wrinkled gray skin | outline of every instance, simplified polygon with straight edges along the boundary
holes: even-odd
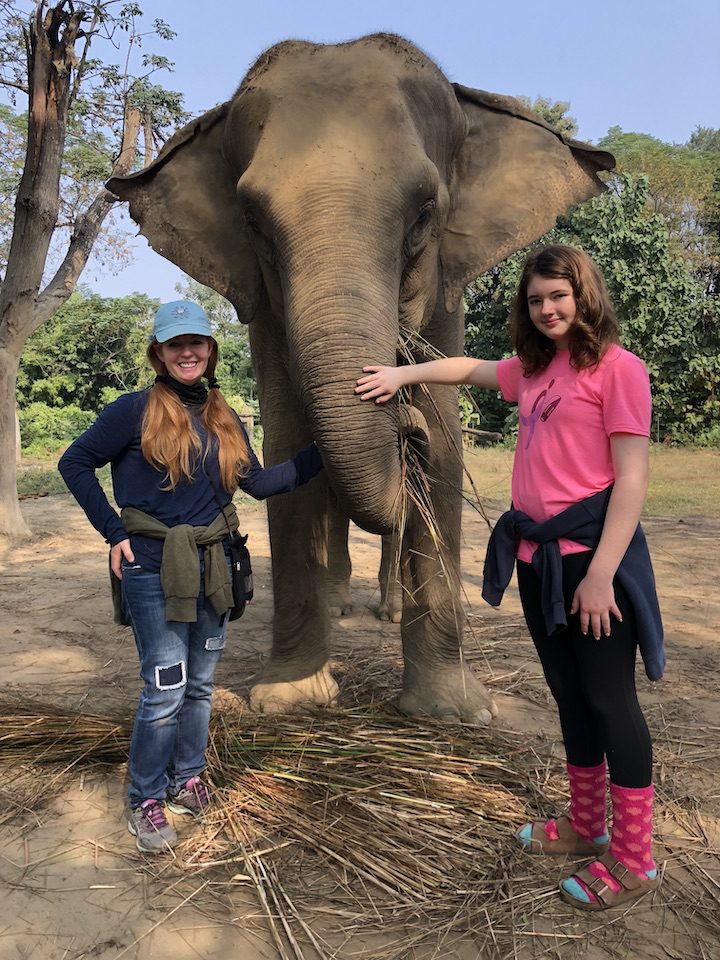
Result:
[[[305,702],[329,703],[338,691],[328,669],[328,494],[331,487],[340,511],[368,531],[389,535],[396,525],[401,479],[398,406],[361,403],[352,390],[364,363],[394,364],[400,329],[416,330],[442,354],[458,355],[463,349],[462,292],[469,280],[549,229],[560,212],[603,189],[595,171],[612,167],[612,157],[581,144],[566,143],[515,100],[450,84],[435,65],[407,40],[377,34],[346,44],[325,46],[296,41],[281,42],[260,57],[232,99],[189,124],[171,139],[152,166],[132,177],[111,179],[108,189],[130,203],[130,212],[155,250],[232,301],[242,322],[248,323],[265,435],[265,463],[281,462],[314,437],[327,469],[303,489],[268,502],[275,605],[273,650],[250,696],[255,708],[281,711]],[[460,434],[455,388],[432,387],[432,403],[418,389],[414,403],[426,420],[428,469],[438,527],[444,537],[445,575],[431,538],[415,512],[408,515],[402,554],[404,677],[400,709],[475,723],[488,723],[496,709],[481,683],[465,667],[460,656],[463,619],[458,586],[461,497]]]

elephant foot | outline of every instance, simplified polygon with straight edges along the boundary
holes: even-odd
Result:
[[[331,618],[338,618],[351,615],[353,608],[353,604],[349,586],[344,583],[339,585],[329,585],[327,599],[328,607],[328,611]]]
[[[403,691],[395,705],[404,713],[414,716],[431,716],[440,719],[480,726],[487,726],[498,713],[497,705],[484,685],[466,668],[459,666],[434,671],[405,684]]]
[[[236,715],[237,716],[247,713],[248,708],[247,703],[243,698],[226,688],[221,687],[217,687],[213,690],[212,697],[212,709],[214,714]]]
[[[383,600],[378,607],[378,617],[381,621],[397,623],[400,623],[402,618],[402,606],[390,601]]]
[[[352,602],[345,605],[328,605],[328,612],[330,617],[335,619],[350,615],[353,610]]]
[[[269,714],[289,713],[309,705],[328,706],[336,702],[339,690],[327,664],[314,674],[296,681],[269,683],[258,683],[250,691],[250,706],[254,711]]]

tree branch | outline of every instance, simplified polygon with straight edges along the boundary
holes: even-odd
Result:
[[[0,86],[3,86],[18,90],[27,96],[29,93],[29,87],[20,83],[5,79],[0,78]]]
[[[84,268],[107,215],[117,200],[110,192],[103,188],[94,199],[85,213],[77,217],[67,252],[56,273],[38,297],[34,307],[31,325],[33,332],[49,319],[67,300],[73,291]],[[111,176],[123,176],[132,169],[142,118],[140,112],[133,105],[127,105],[121,151],[113,167]]]
[[[84,78],[85,68],[92,39],[98,20],[97,11],[94,11],[93,18],[87,31],[84,31],[85,38],[82,53],[77,64],[73,83],[69,99],[70,105],[75,102]]]
[[[37,298],[32,315],[31,332],[35,331],[53,315],[67,300],[75,288],[79,277],[89,258],[94,242],[99,234],[104,220],[117,199],[104,188],[95,198],[85,213],[78,216],[65,257],[51,280]]]

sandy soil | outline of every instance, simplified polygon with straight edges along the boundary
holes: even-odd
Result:
[[[0,960],[117,960],[121,957],[161,960],[249,960],[279,957],[251,889],[239,883],[236,892],[222,891],[223,906],[212,914],[174,894],[171,885],[153,880],[143,868],[123,820],[123,769],[107,774],[72,774],[64,791],[0,825]],[[135,651],[129,631],[113,626],[106,585],[106,559],[102,543],[69,496],[24,501],[23,508],[34,532],[32,540],[16,546],[0,542],[0,696],[20,700],[29,697],[63,705],[66,709],[124,716],[130,711],[139,689]],[[683,777],[688,796],[696,796],[713,854],[718,852],[719,756],[715,743],[720,725],[720,678],[717,653],[720,606],[716,586],[720,570],[717,551],[720,522],[691,518],[654,518],[645,524],[654,558],[667,635],[668,671],[660,685],[640,679],[641,695],[659,744],[656,757],[659,778],[675,753],[684,757]],[[267,533],[264,511],[251,508],[242,517],[253,555],[257,598],[244,618],[231,626],[229,639],[217,684],[242,695],[269,645],[272,614]],[[371,650],[381,643],[399,644],[399,627],[376,620],[379,542],[353,528],[352,537],[354,614],[336,623],[335,645],[338,658],[347,650]],[[539,676],[529,642],[492,654],[485,675],[494,686],[500,708],[499,727],[559,737],[553,708],[541,697],[528,697],[502,680],[519,668]],[[464,525],[464,578],[470,622],[487,626],[519,617],[519,602],[511,589],[500,611],[492,611],[479,600],[479,579],[487,532],[479,516],[467,508]],[[704,954],[680,940],[668,941],[668,952],[654,952],[647,912],[648,952],[607,953],[594,947],[585,927],[572,948],[550,948],[552,957],[720,957],[720,941]],[[470,945],[459,945],[445,956],[466,960],[479,957]],[[0,800],[13,796],[12,778],[0,786]],[[351,957],[349,947],[335,956]]]

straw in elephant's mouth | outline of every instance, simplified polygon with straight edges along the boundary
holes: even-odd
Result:
[[[398,402],[401,431],[415,444],[429,441],[429,433],[426,417],[414,406],[411,389],[403,386],[398,394]],[[409,364],[444,358],[445,354],[439,351],[416,331],[408,328],[403,328],[400,332],[397,349],[398,358]],[[462,465],[464,475],[473,492],[472,498],[465,498],[481,515],[490,528],[491,523],[484,508],[483,502],[476,488],[473,480],[463,461],[463,451],[454,441],[447,424],[433,400],[427,385],[421,384],[419,388],[426,397],[448,445]],[[468,386],[461,386],[460,392],[464,399],[468,401],[476,412],[480,412]]]
[[[400,429],[401,480],[397,513],[397,524],[390,575],[401,584],[400,569],[402,543],[411,508],[416,510],[430,537],[439,561],[438,576],[443,576],[451,583],[459,584],[460,577],[445,543],[437,519],[432,498],[432,478],[428,476],[426,468],[430,458],[430,429],[425,415],[414,405],[411,388],[404,387],[398,394],[398,413]],[[458,493],[478,511],[490,527],[490,522],[473,481],[463,462],[463,452],[433,399],[427,386],[421,383],[420,390],[424,393],[434,417],[446,441],[446,446],[459,460],[473,492],[473,498],[467,497],[461,489]],[[438,359],[444,356],[414,330],[401,330],[397,351],[400,358],[410,365],[425,360]],[[458,609],[459,624],[463,617],[462,611]],[[412,601],[414,597],[403,597]]]

